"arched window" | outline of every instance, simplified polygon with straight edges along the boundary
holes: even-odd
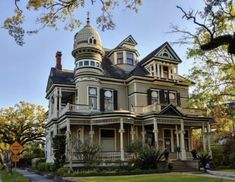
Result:
[[[88,43],[91,44],[96,44],[96,39],[92,36],[88,38]]]

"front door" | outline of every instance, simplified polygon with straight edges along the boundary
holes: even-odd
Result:
[[[164,129],[164,140],[165,148],[169,151],[171,152],[172,151],[171,148],[171,130],[169,129]]]

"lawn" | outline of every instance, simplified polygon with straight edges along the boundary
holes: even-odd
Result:
[[[129,176],[125,176],[105,177],[99,177],[81,178],[77,178],[77,182],[108,182],[106,181],[115,182],[159,182],[201,182],[199,181],[206,182],[218,182],[218,179],[214,178],[197,176],[195,175],[184,174],[176,173],[167,173],[163,174],[159,174],[145,175]],[[223,182],[233,182],[235,181],[227,180],[223,180]]]
[[[12,172],[12,174],[10,173],[8,173],[4,171],[0,170],[0,175],[2,179],[2,182],[14,182],[14,177]],[[13,173],[17,176],[16,177],[16,182],[29,182],[29,179],[25,177],[24,177],[20,174],[16,172]]]

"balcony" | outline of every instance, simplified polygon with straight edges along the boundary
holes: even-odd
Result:
[[[141,114],[153,112],[160,112],[161,110],[161,105],[156,103],[153,104],[145,106],[133,106],[131,107],[131,111],[136,113]]]
[[[207,114],[206,110],[191,108],[185,108],[177,107],[178,110],[182,113],[186,115],[193,116],[205,116]]]
[[[58,115],[59,117],[63,115],[67,112],[74,112],[87,114],[91,113],[100,112],[97,110],[93,110],[91,106],[83,104],[72,104],[68,103],[59,113]],[[145,114],[153,112],[159,113],[162,109],[162,105],[155,103],[150,105],[144,106],[132,106],[130,111],[134,113],[137,114]],[[176,107],[182,114],[192,116],[204,116],[206,115],[206,111],[204,110],[192,108],[186,108]],[[124,111],[129,112],[129,111],[120,109],[112,112],[122,112]]]
[[[90,113],[94,111],[91,106],[83,104],[73,104],[67,103],[67,104],[61,111],[60,113],[59,111],[59,116],[61,116],[65,114],[67,112],[75,112],[86,113]]]

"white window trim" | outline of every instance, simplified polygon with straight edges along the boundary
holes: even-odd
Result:
[[[114,111],[114,89],[103,88],[104,92],[104,110],[105,108],[105,91],[111,91],[112,93],[112,110],[108,110],[110,111]],[[106,111],[106,110],[105,109],[105,111]]]
[[[91,85],[87,86],[87,104],[89,107],[89,88],[96,88],[97,92],[97,108],[92,111],[99,111],[100,109],[100,103],[99,99],[100,101],[99,96],[100,98],[99,93],[99,87]]]
[[[101,130],[114,130],[114,152],[118,151],[117,150],[117,144],[116,137],[117,139],[116,132],[116,128],[99,128],[99,144],[101,147]]]
[[[158,99],[157,104],[160,104],[160,90],[158,89],[151,89],[152,92],[151,91],[151,95],[152,93],[153,91],[157,91],[158,93]],[[152,102],[152,95],[151,96],[151,104],[155,104],[153,103]]]

